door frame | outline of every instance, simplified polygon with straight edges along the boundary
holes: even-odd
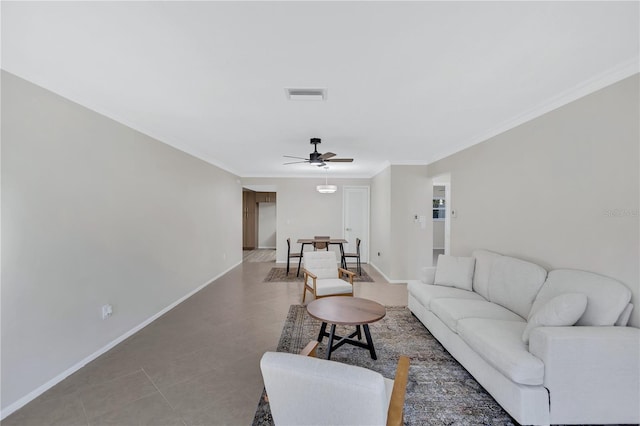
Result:
[[[362,263],[369,263],[370,255],[370,222],[371,218],[370,213],[370,186],[366,185],[345,185],[343,188],[343,202],[342,225],[342,237],[345,238],[346,226],[347,200],[347,192],[350,190],[364,191],[366,195],[366,222],[365,235],[360,239],[366,242],[365,243],[366,251],[361,247],[361,255]],[[349,243],[354,243],[354,248],[353,252],[355,252],[355,241]]]

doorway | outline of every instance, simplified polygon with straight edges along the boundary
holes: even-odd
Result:
[[[433,177],[432,217],[433,225],[433,256],[432,265],[436,266],[438,257],[441,254],[450,255],[450,250],[451,210],[450,203],[451,195],[450,175],[446,174]]]
[[[344,237],[348,242],[345,246],[345,252],[356,253],[356,238],[361,239],[360,252],[361,263],[368,263],[369,251],[369,231],[370,203],[369,198],[370,190],[368,186],[343,186],[343,233]]]
[[[277,195],[275,186],[271,185],[253,185],[243,187],[243,260],[246,262],[275,262],[276,257],[277,233],[276,209]]]

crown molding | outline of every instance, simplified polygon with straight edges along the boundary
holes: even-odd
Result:
[[[572,88],[564,91],[548,99],[542,103],[521,113],[497,126],[464,142],[450,145],[429,159],[429,164],[454,154],[505,132],[588,95],[625,79],[640,72],[640,58],[637,56],[578,84]]]

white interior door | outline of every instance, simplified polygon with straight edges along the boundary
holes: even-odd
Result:
[[[343,232],[344,238],[349,242],[345,246],[345,252],[356,252],[356,239],[361,238],[360,252],[361,262],[367,264],[369,255],[369,190],[369,186],[345,186],[343,189]]]

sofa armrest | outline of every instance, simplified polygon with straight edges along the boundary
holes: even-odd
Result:
[[[435,277],[436,267],[425,267],[421,269],[421,273],[420,280],[422,283],[429,284],[434,284],[435,280]]]
[[[640,423],[640,408],[638,404],[640,397],[640,329],[632,327],[612,327],[576,326],[574,327],[540,327],[533,330],[530,337],[529,351],[545,363],[544,386],[550,391],[551,423],[580,423],[588,419],[590,423]]]

